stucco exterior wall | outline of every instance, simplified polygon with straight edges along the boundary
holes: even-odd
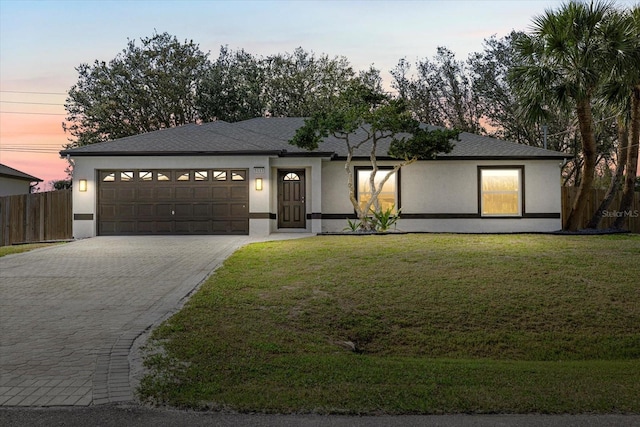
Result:
[[[397,230],[416,232],[546,232],[561,229],[561,197],[559,160],[500,161],[451,161],[417,162],[400,170],[400,204],[403,214],[413,216],[399,220]],[[230,168],[249,169],[249,193],[250,235],[261,236],[280,231],[327,232],[341,232],[346,225],[346,217],[353,214],[353,208],[349,200],[344,162],[311,157],[227,156],[125,157],[75,157],[73,196],[74,218],[74,238],[83,238],[96,236],[97,208],[97,171],[108,169],[169,169]],[[514,218],[480,218],[478,212],[478,166],[518,166],[523,168],[525,207],[525,216]],[[306,227],[300,230],[278,229],[277,222],[278,207],[277,180],[278,169],[304,169],[306,182],[305,193]],[[87,192],[79,192],[79,179],[87,179]],[[259,191],[255,187],[255,178],[263,178],[263,189]],[[369,166],[368,162],[354,162],[354,166]],[[393,164],[389,162],[380,162],[381,166]]]
[[[24,180],[11,178],[2,176],[0,179],[0,197],[5,196],[24,194],[29,194],[30,190],[30,182]]]
[[[400,170],[400,204],[403,214],[411,214],[415,218],[399,220],[397,230],[435,232],[545,232],[559,230],[561,226],[561,207],[560,162],[556,160],[536,160],[462,161],[453,160],[416,162]],[[479,216],[478,199],[478,168],[483,166],[523,167],[524,184],[524,216],[516,218],[474,218],[470,216]],[[353,213],[353,208],[348,198],[347,179],[342,160],[323,164],[323,214],[344,215],[345,219],[328,219],[323,221],[323,232],[339,232],[346,226],[346,216]],[[368,162],[356,162],[354,166],[369,166]],[[448,218],[449,214],[467,216],[459,218]],[[530,214],[537,214],[543,218],[526,217]],[[557,218],[548,218],[556,214]]]

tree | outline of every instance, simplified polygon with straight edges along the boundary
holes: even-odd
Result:
[[[49,183],[55,191],[71,189],[72,187],[72,181],[71,179],[67,179],[65,180],[54,180],[49,182]]]
[[[289,143],[310,150],[316,150],[322,141],[330,135],[344,141],[348,152],[345,164],[349,197],[363,229],[371,231],[375,224],[367,219],[370,214],[382,214],[378,197],[388,179],[401,168],[418,160],[434,159],[437,154],[450,152],[453,147],[451,140],[458,138],[459,131],[438,129],[430,131],[413,118],[404,101],[391,98],[378,91],[371,90],[370,86],[361,83],[352,85],[343,96],[335,100],[331,109],[314,113],[297,132]],[[368,180],[372,197],[362,204],[357,201],[352,164],[356,151],[368,148],[369,159],[372,169]],[[380,182],[376,182],[376,175],[379,170],[377,156],[381,154],[387,155],[397,161]],[[388,149],[386,153],[380,153],[380,147],[388,142]]]
[[[581,138],[582,164],[581,180],[577,196],[566,223],[566,229],[574,231],[581,226],[582,218],[592,187],[597,159],[597,149],[594,131],[593,104],[597,93],[611,71],[629,52],[616,51],[612,33],[607,33],[606,22],[615,11],[611,4],[599,2],[588,4],[572,1],[563,5],[556,11],[548,10],[542,15],[534,18],[532,34],[523,36],[516,41],[517,60],[522,64],[513,69],[511,76],[523,101],[523,111],[532,122],[549,118],[549,109],[575,109]]]
[[[480,120],[482,113],[478,108],[478,101],[473,90],[468,68],[465,63],[457,60],[453,52],[444,47],[438,47],[436,56],[431,60],[426,58],[417,62],[416,67],[416,74],[415,78],[410,77],[410,64],[405,59],[401,59],[395,69],[390,72],[394,78],[392,85],[399,93],[400,98],[405,100],[418,120],[431,124],[446,127],[459,129],[463,131],[475,133],[484,133]]]
[[[243,50],[233,51],[226,46],[221,46],[218,58],[207,71],[200,86],[197,102],[201,117],[206,121],[221,120],[234,122],[263,116],[267,109],[265,94],[266,71],[261,60]]]
[[[267,57],[264,62],[264,67],[266,71],[265,94],[268,111],[272,116],[308,117],[317,111],[329,108],[333,99],[344,91],[356,76],[345,57],[338,57],[330,58],[324,54],[317,57],[313,52],[307,52],[299,46],[293,53],[278,54]]]
[[[544,147],[544,126],[546,126],[547,134],[556,136],[547,140],[547,148],[559,151],[569,151],[571,147],[571,138],[569,133],[563,131],[571,127],[574,118],[566,112],[558,109],[549,114],[549,119],[544,123],[533,123],[523,117],[519,112],[521,102],[509,76],[512,69],[521,64],[517,61],[518,57],[515,53],[515,41],[524,36],[522,32],[513,31],[508,35],[498,40],[495,36],[484,40],[484,50],[470,55],[468,62],[472,76],[472,89],[479,104],[482,115],[487,124],[487,132],[490,136],[532,146]]]
[[[623,88],[626,87],[628,95],[629,126],[624,186],[619,212],[628,212],[632,205],[636,183],[636,179],[640,150],[640,4],[636,6],[626,14],[620,14],[621,22],[614,20],[612,24],[612,31],[619,31],[628,26],[632,36],[628,39],[631,54],[629,58],[628,66],[619,74]],[[620,229],[623,227],[624,217],[617,217],[612,227]]]
[[[636,7],[630,11],[623,11],[612,14],[606,24],[604,31],[607,35],[607,39],[615,50],[629,52],[624,61],[619,61],[609,74],[607,80],[598,94],[603,98],[603,102],[617,114],[618,146],[616,158],[617,164],[605,197],[587,225],[587,228],[597,228],[602,220],[604,211],[608,210],[617,192],[623,187],[623,194],[619,210],[624,213],[630,208],[632,203],[638,158],[638,148],[640,129],[640,7]],[[622,228],[626,216],[618,216],[612,228]]]
[[[70,133],[72,143],[69,147],[86,145],[111,139],[119,138],[195,122],[200,119],[196,106],[196,94],[208,64],[207,54],[203,53],[193,41],[179,42],[175,36],[164,33],[141,39],[141,47],[130,39],[126,48],[108,63],[97,60],[91,65],[85,63],[76,68],[79,75],[77,83],[69,90],[65,105],[68,123],[63,124],[64,131]]]
[[[206,73],[198,100],[198,107],[204,120],[215,120],[238,121],[265,115],[296,117],[308,117],[315,111],[328,108],[333,99],[345,90],[356,76],[345,57],[331,57],[323,54],[318,56],[299,47],[292,53],[270,55],[265,58],[258,58],[242,50],[233,52],[226,47],[222,47],[218,59]]]

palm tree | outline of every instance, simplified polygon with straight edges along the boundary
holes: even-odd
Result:
[[[625,174],[625,180],[622,197],[619,209],[620,212],[627,212],[631,207],[634,195],[634,190],[640,150],[640,5],[636,5],[623,18],[625,22],[631,29],[633,36],[631,40],[632,51],[634,54],[630,56],[630,64],[625,73],[623,79],[627,84],[628,91],[629,95],[628,99],[629,111],[629,126]],[[627,216],[618,216],[612,227],[620,229],[623,228],[624,221]]]
[[[592,107],[598,92],[611,73],[615,60],[620,60],[612,47],[620,45],[606,38],[616,35],[606,23],[617,12],[611,3],[595,2],[588,4],[572,1],[563,5],[556,11],[548,10],[542,15],[534,18],[532,33],[516,40],[516,53],[522,65],[514,68],[510,77],[522,100],[523,113],[533,122],[548,118],[548,111],[553,108],[574,109],[577,116],[583,158],[581,180],[578,192],[565,226],[567,230],[575,231],[581,226],[582,218],[593,183],[597,154]]]
[[[632,201],[636,174],[638,154],[638,137],[640,130],[640,6],[636,6],[632,9],[619,12],[612,14],[603,27],[605,42],[609,44],[607,51],[619,53],[608,60],[612,62],[607,80],[601,89],[600,98],[618,114],[618,150],[617,157],[618,163],[609,188],[602,203],[589,222],[586,228],[597,228],[602,218],[604,211],[608,209],[615,195],[624,183],[624,188],[620,211],[625,211],[629,209]],[[613,228],[622,228],[625,217],[619,217],[614,224]],[[626,176],[623,181],[623,174],[626,170]]]

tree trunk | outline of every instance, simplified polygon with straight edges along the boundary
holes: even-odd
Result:
[[[628,130],[624,123],[624,117],[620,116],[618,119],[618,140],[619,144],[618,148],[616,169],[606,194],[597,211],[596,211],[586,227],[590,229],[597,229],[599,226],[605,210],[608,210],[616,193],[620,190],[622,183],[622,177],[627,162],[628,152],[628,145],[629,139],[628,134]]]
[[[628,151],[624,189],[619,209],[618,215],[613,225],[614,229],[622,229],[633,202],[640,147],[640,84],[634,87],[631,96],[631,117],[629,133]]]
[[[593,128],[593,117],[589,98],[577,102],[577,113],[581,137],[582,141],[583,161],[580,186],[577,195],[566,223],[565,229],[569,231],[576,231],[581,227],[583,216],[586,209],[588,198],[592,190],[597,155],[594,131]]]

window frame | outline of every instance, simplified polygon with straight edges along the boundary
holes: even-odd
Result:
[[[359,182],[360,184],[359,175],[359,171],[366,171],[370,173],[374,168],[370,166],[354,166],[354,180],[355,198],[360,205],[360,201]],[[399,168],[395,173],[395,213],[399,212],[401,208],[401,171]],[[378,166],[378,173],[386,173],[395,168],[392,166]],[[355,208],[354,211],[355,214]]]
[[[507,218],[505,219],[521,218],[525,216],[525,170],[524,165],[479,165],[477,169],[478,208],[478,213],[480,217],[485,218]],[[482,172],[485,170],[517,170],[519,179],[518,186],[518,200],[519,212],[516,214],[499,213],[495,214],[483,214],[483,199],[482,176]]]

